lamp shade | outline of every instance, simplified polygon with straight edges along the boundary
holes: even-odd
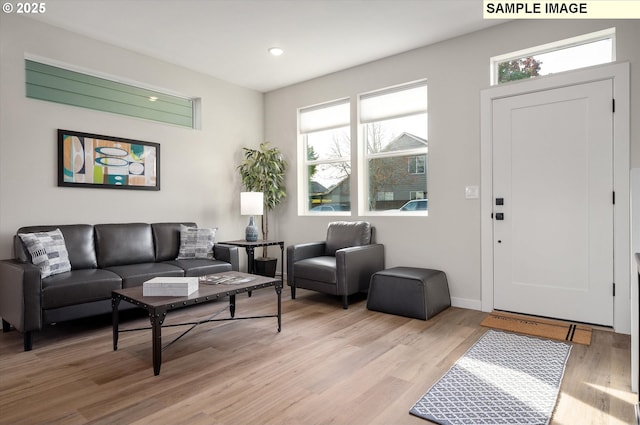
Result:
[[[264,196],[262,192],[241,192],[240,205],[241,203],[241,215],[263,215],[264,200]]]

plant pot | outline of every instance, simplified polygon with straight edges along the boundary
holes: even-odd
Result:
[[[277,265],[277,258],[273,257],[258,257],[260,258],[255,258],[254,263],[254,273],[260,275],[270,277],[275,277]]]

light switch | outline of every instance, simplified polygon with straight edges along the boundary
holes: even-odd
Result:
[[[478,199],[479,197],[479,187],[477,186],[466,186],[465,189],[465,199]]]

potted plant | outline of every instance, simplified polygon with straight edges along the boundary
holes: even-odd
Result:
[[[284,179],[287,164],[279,148],[269,146],[269,142],[263,142],[258,149],[244,147],[244,159],[238,167],[242,180],[242,184],[247,191],[264,193],[264,212],[262,216],[261,230],[264,240],[268,239],[269,231],[268,212],[276,207],[286,195]],[[275,276],[277,258],[268,257],[268,247],[264,246],[262,257],[255,259],[254,269],[260,274]]]

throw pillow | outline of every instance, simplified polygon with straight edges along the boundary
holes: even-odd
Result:
[[[61,273],[70,271],[71,267],[65,242],[63,235],[59,228],[55,230],[47,232],[23,233],[18,235],[21,239],[31,256],[31,262],[40,268],[42,278]]]
[[[181,225],[180,236],[180,247],[177,259],[193,259],[200,258],[213,259],[213,248],[215,241],[215,235],[218,228],[198,228]]]

